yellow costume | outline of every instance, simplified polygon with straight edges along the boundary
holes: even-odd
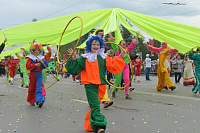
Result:
[[[164,87],[164,83],[166,83],[167,87],[172,91],[176,88],[174,84],[171,81],[169,77],[168,72],[170,71],[168,59],[168,54],[170,53],[170,49],[166,48],[168,49],[163,49],[165,50],[161,51],[161,55],[159,61],[158,70],[157,68],[158,80],[158,85],[156,87],[158,91],[161,91]]]

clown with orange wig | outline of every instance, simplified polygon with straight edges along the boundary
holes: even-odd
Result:
[[[28,57],[26,65],[27,70],[30,70],[29,80],[30,79],[28,92],[27,101],[33,106],[35,106],[35,102],[41,108],[43,105],[45,101],[45,99],[43,95],[42,94],[42,81],[43,77],[42,73],[42,69],[45,69],[45,66],[40,62],[43,62],[48,68],[48,64],[44,58],[43,53],[43,48],[41,44],[39,46],[34,40],[33,43],[30,48],[30,50],[32,54],[29,54]]]

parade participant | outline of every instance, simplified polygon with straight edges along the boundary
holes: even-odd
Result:
[[[149,54],[146,54],[145,65],[146,63],[146,81],[151,81],[149,77],[151,68],[151,57],[150,59]]]
[[[200,47],[198,47],[195,54],[193,51],[193,48],[190,53],[189,51],[189,57],[192,61],[193,59],[193,61],[195,68],[194,70],[196,82],[194,85],[194,86],[192,90],[193,93],[195,94],[199,91],[200,94],[200,82],[199,84],[200,78]]]
[[[134,64],[135,74],[134,81],[138,80],[139,83],[140,81],[140,76],[141,70],[142,60],[141,60],[139,55],[137,54],[138,55],[136,59],[132,61],[133,66]]]
[[[42,92],[43,96],[46,96],[46,92],[44,84],[46,83],[47,77],[47,72],[46,68],[42,70],[43,79],[42,86]],[[49,62],[51,57],[52,51],[51,53],[51,48],[47,45],[49,44],[46,44],[48,52],[48,53],[43,52],[44,58],[47,62]]]
[[[156,87],[158,91],[161,91],[164,87],[164,83],[166,83],[167,87],[173,91],[176,87],[174,85],[171,81],[169,77],[169,74],[168,74],[170,71],[168,59],[168,55],[170,54],[170,49],[167,48],[160,52],[161,55],[160,56],[157,72],[158,78],[158,85]]]
[[[43,54],[43,48],[41,44],[39,46],[35,41],[32,45],[31,43],[30,51],[32,51],[36,54],[34,55],[33,53],[28,55],[28,59],[26,65],[27,70],[30,70],[29,80],[30,80],[28,92],[27,101],[28,102],[33,106],[35,106],[35,102],[41,108],[43,105],[45,101],[44,96],[42,94],[42,69],[45,69],[45,66],[40,62],[43,62],[48,68],[48,65],[42,54]]]
[[[144,42],[143,41],[144,46],[146,46],[149,50],[157,53],[160,59],[161,51],[162,51],[167,48],[171,49],[170,50],[170,52],[168,56],[168,61],[170,65],[170,59],[171,53],[175,53],[179,51],[176,49],[169,48],[166,42],[162,42],[161,45],[161,47],[159,48],[154,47],[150,45],[148,45]],[[164,88],[167,89],[166,84],[165,84]]]
[[[195,81],[195,79],[193,71],[193,63],[191,59],[190,61],[188,54],[186,54],[184,61],[185,64],[183,76],[183,85],[186,86],[190,85],[194,85]]]
[[[11,82],[11,85],[13,85],[13,81],[16,73],[16,69],[18,64],[18,61],[14,59],[14,56],[11,56],[11,59],[6,62],[6,68],[7,66],[10,72],[10,76],[11,80],[10,84]]]
[[[180,84],[180,81],[183,69],[183,59],[182,61],[181,56],[179,53],[178,55],[174,61],[173,60],[172,65],[175,64],[177,64],[178,67],[175,69],[174,68],[175,76],[175,83],[178,84],[176,83]]]
[[[105,96],[103,98],[101,102],[104,104],[104,108],[106,108],[112,105],[113,105],[113,101],[110,101],[110,98],[108,97],[108,93],[106,88]],[[104,36],[104,30],[103,29],[99,29],[95,32],[95,36],[96,35],[102,38],[103,40]],[[104,50],[105,48],[104,54],[106,51],[106,44],[104,44]],[[110,73],[108,72],[106,73],[109,74],[110,77]]]
[[[122,78],[124,78],[125,86],[129,83],[129,74],[130,76],[129,69],[129,60],[127,56],[125,55],[124,59],[125,65],[124,69],[120,73],[115,75],[115,79],[114,86],[119,87],[119,86],[121,82]],[[137,43],[139,34],[138,32],[136,38],[132,40],[131,44],[127,47],[126,46],[126,42],[123,40],[120,41],[119,45],[120,45],[129,53],[133,50]],[[111,46],[115,53],[115,56],[119,56],[122,50],[117,46],[113,44],[111,44]],[[128,85],[125,89],[125,93],[126,97],[124,98],[129,99],[131,100],[132,99],[129,95],[129,87]],[[111,37],[107,39],[112,42],[115,42],[115,38],[113,37],[111,33],[109,33],[109,37]],[[116,97],[115,94],[116,93],[118,89],[116,88],[115,87],[112,91],[112,97],[114,98]]]
[[[3,40],[5,41],[0,45],[0,55],[3,50],[5,46],[5,44],[7,41],[7,39]]]
[[[110,72],[114,74],[121,72],[124,67],[124,62],[122,58],[123,57],[125,53],[123,52],[118,56],[120,57],[115,57],[112,59],[104,53],[104,48],[103,50],[104,43],[103,39],[101,37],[97,36],[90,36],[86,43],[86,51],[89,53],[83,54],[78,58],[76,60],[76,52],[73,54],[72,59],[69,60],[65,66],[69,73],[73,75],[78,75],[81,71],[81,81],[85,88],[86,94],[88,101],[90,107],[88,112],[86,115],[85,122],[84,126],[87,131],[92,131],[95,133],[104,133],[106,128],[107,122],[106,118],[100,113],[100,105],[101,101],[105,94],[106,90],[106,86],[107,82],[106,83],[105,75],[106,69]],[[71,54],[73,50],[68,48],[68,52]]]
[[[10,73],[9,68],[8,66],[7,68],[5,64],[6,77],[6,81],[9,82],[11,82]],[[10,57],[8,55],[7,60],[10,60]]]
[[[28,80],[28,73],[29,73],[27,69],[26,68],[26,56],[30,54],[30,52],[29,51],[24,49],[25,48],[21,48],[21,49],[23,52],[23,56],[21,56],[17,53],[14,54],[18,57],[18,58],[20,61],[20,70],[23,76],[21,83],[21,87],[23,87],[25,85],[26,88],[28,88],[28,83],[29,85]]]

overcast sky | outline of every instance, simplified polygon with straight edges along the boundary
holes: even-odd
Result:
[[[131,11],[141,13],[148,15],[165,19],[177,22],[195,26],[200,27],[200,0],[97,0],[40,0],[0,0],[0,29],[4,29],[21,24],[31,22],[33,18],[40,20],[61,16],[67,15],[75,13],[82,12],[99,9],[116,8],[120,8]],[[162,3],[173,3],[169,5]],[[171,5],[178,3],[180,5]]]

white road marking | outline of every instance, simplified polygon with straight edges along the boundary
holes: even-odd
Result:
[[[198,97],[194,98],[196,97],[188,97],[184,96],[172,95],[165,94],[155,93],[150,92],[136,91],[134,89],[133,93],[143,94],[152,95],[163,96],[167,97],[171,97],[175,98],[184,99],[191,100],[200,101],[200,98]]]

